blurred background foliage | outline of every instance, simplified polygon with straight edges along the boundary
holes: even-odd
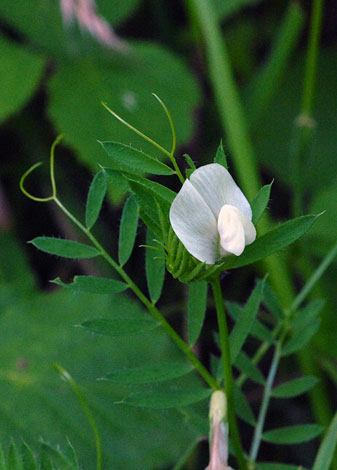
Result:
[[[57,150],[57,183],[61,194],[77,214],[83,211],[91,176],[107,158],[97,140],[115,140],[148,150],[149,146],[105,111],[102,101],[134,125],[166,147],[170,147],[170,132],[163,112],[150,93],[155,93],[167,104],[176,125],[180,164],[184,166],[183,153],[188,152],[199,165],[210,162],[222,136],[231,163],[231,150],[227,146],[210,83],[200,30],[189,2],[146,0],[97,0],[97,10],[112,26],[123,44],[123,51],[115,51],[102,45],[74,23],[65,28],[57,0],[0,1],[0,127],[1,144],[0,205],[0,321],[1,325],[0,408],[2,442],[10,436],[22,437],[33,446],[41,436],[52,443],[65,445],[67,435],[76,448],[86,469],[92,467],[94,460],[94,442],[78,404],[67,386],[60,381],[52,366],[55,361],[61,363],[79,382],[97,418],[104,442],[104,460],[109,467],[129,469],[160,469],[173,464],[191,440],[206,434],[198,416],[186,411],[150,411],[113,404],[124,396],[125,390],[110,383],[95,381],[115,366],[129,366],[179,354],[160,331],[131,341],[127,338],[98,338],[72,327],[98,311],[106,316],[141,310],[129,296],[106,297],[61,291],[47,282],[59,275],[65,280],[77,273],[108,275],[107,268],[95,261],[67,262],[38,253],[26,241],[40,234],[81,238],[52,206],[32,203],[19,192],[19,177],[30,165],[39,160],[47,162],[50,144],[58,133],[65,133],[64,146]],[[291,146],[294,134],[294,123],[300,112],[305,52],[311,5],[306,1],[296,3],[249,0],[214,0],[212,6],[228,47],[230,59],[241,94],[258,160],[258,167],[265,184],[274,179],[270,212],[277,222],[291,216],[292,199],[298,188],[298,180],[294,177]],[[303,241],[279,256],[287,263],[297,290],[337,239],[336,205],[337,51],[336,3],[328,0],[325,6],[314,113],[315,127],[312,145],[302,164],[301,177],[305,213],[326,211]],[[310,355],[311,365],[321,378],[321,387],[329,398],[328,413],[336,407],[336,285],[337,265],[335,261],[316,289],[315,295],[326,299],[321,328],[300,362],[305,370],[305,357]],[[116,253],[116,243],[123,194],[119,188],[110,187],[110,200],[105,203],[102,219],[97,229],[101,239]],[[161,304],[175,326],[184,329],[182,314],[186,292],[168,276]],[[257,273],[253,267],[229,275],[225,297],[245,302]],[[308,420],[309,403],[294,399],[283,412],[283,422],[296,422],[299,416]],[[144,252],[139,248],[127,269],[144,289]],[[30,181],[30,189],[41,196],[49,196],[46,164]],[[300,370],[291,359],[283,361],[282,378],[295,377]],[[310,465],[314,450],[300,445],[303,461]],[[200,357],[212,341],[207,333],[199,346]],[[259,399],[259,392],[253,389],[248,393],[253,409]],[[292,460],[291,452],[278,449],[278,458]],[[263,457],[275,454],[275,447],[265,445]],[[279,409],[275,404],[270,419],[279,422]],[[314,401],[312,412],[319,417],[320,411]],[[144,233],[140,230],[138,244],[144,241]],[[215,320],[209,317],[206,325],[211,327]]]

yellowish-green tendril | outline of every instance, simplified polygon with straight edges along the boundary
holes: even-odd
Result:
[[[167,156],[168,156],[174,166],[175,172],[183,185],[184,181],[184,178],[179,169],[175,159],[172,153],[171,153],[155,141],[143,133],[126,121],[116,113],[110,108],[109,108],[107,104],[103,102],[101,103],[105,109],[123,124],[138,135],[151,144]]]
[[[26,196],[31,199],[38,202],[48,202],[52,200],[54,200],[54,195],[49,197],[42,198],[34,196],[27,191],[24,187],[24,183],[29,174],[31,174],[35,169],[43,164],[43,162],[39,162],[37,163],[36,163],[27,170],[22,176],[20,180],[20,188],[23,193]]]
[[[171,127],[172,139],[172,145],[171,154],[173,157],[176,149],[176,134],[174,125],[170,112],[169,112],[167,107],[163,101],[154,93],[152,93],[152,94],[162,107],[169,121],[170,127]]]
[[[35,201],[40,202],[48,202],[56,199],[57,194],[56,187],[54,171],[54,154],[56,145],[58,144],[63,137],[63,133],[56,138],[51,147],[50,154],[50,178],[52,189],[52,195],[48,197],[43,198],[35,196],[29,193],[24,187],[24,183],[27,177],[37,168],[43,164],[43,162],[36,163],[29,168],[22,176],[20,180],[20,188],[23,193],[29,198]]]

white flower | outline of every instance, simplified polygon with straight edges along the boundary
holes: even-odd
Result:
[[[208,264],[213,264],[224,256],[231,254],[238,256],[242,253],[246,245],[252,244],[256,237],[256,231],[252,221],[252,213],[250,205],[246,198],[229,173],[223,166],[213,163],[201,167],[193,172],[189,180],[186,180],[173,202],[170,209],[170,221],[174,231],[189,253],[199,260]]]

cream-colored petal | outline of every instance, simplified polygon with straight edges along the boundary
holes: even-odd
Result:
[[[225,254],[229,253],[238,256],[244,251],[245,245],[245,235],[243,226],[241,222],[238,209],[233,206],[229,205],[224,205],[221,209],[218,220],[218,229],[220,237],[220,243],[221,247],[224,251],[221,253],[225,255]]]
[[[252,213],[250,205],[248,201],[228,171],[223,166],[216,163],[212,163],[201,167],[194,171],[190,177],[190,181],[212,211],[215,217],[218,218],[222,206],[226,204],[237,207],[244,215],[250,219],[252,218]]]
[[[186,180],[173,202],[170,209],[170,221],[174,231],[189,253],[199,260],[208,264],[213,264],[219,259],[217,222],[215,217],[212,212],[198,192],[190,182]]]

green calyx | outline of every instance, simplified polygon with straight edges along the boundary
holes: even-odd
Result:
[[[209,281],[220,272],[223,271],[223,263],[211,265],[199,261],[188,252],[171,227],[170,227],[167,238],[166,247],[167,254],[166,261],[166,267],[173,277],[184,283],[190,283],[196,281]]]

